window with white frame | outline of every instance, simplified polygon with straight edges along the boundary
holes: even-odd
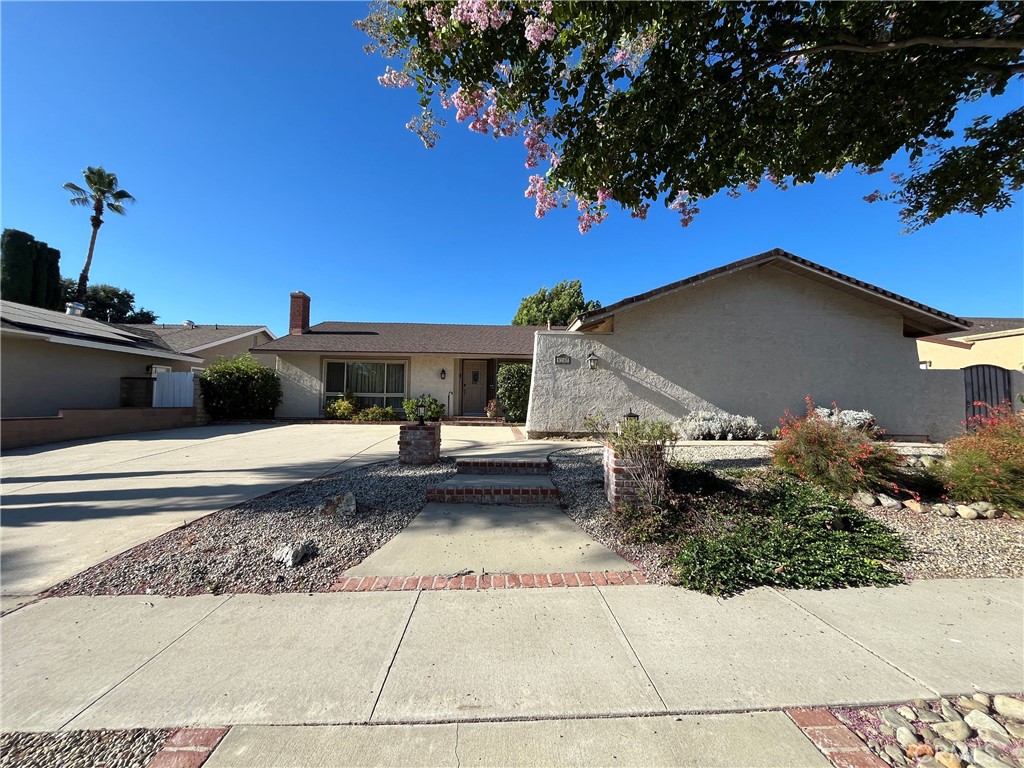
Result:
[[[361,409],[374,405],[381,406],[390,406],[399,411],[406,396],[405,377],[406,366],[405,362],[381,361],[330,361],[325,364],[324,386],[325,390],[325,406],[349,393],[353,395],[357,406]]]

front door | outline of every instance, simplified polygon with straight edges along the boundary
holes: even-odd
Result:
[[[486,403],[487,381],[487,362],[480,360],[463,362],[462,387],[462,415],[483,415]]]

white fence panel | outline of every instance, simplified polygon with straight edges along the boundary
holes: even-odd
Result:
[[[193,401],[194,372],[161,372],[156,375],[153,398],[153,407],[192,407]]]

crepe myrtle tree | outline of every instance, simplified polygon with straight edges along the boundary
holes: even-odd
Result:
[[[700,201],[722,192],[734,198],[767,182],[783,189],[829,177],[850,166],[869,175],[903,152],[910,168],[864,198],[894,201],[909,232],[954,212],[981,214],[1007,207],[1024,182],[1024,108],[1014,105],[1004,114],[980,116],[958,133],[950,126],[961,104],[1017,88],[1024,70],[1024,2],[607,2],[603,3],[495,0],[403,1],[377,5],[356,25],[372,38],[366,49],[394,61],[378,79],[386,87],[414,87],[422,111],[407,124],[430,148],[436,143],[446,110],[472,131],[497,137],[522,137],[529,177],[526,193],[540,218],[553,208],[576,206],[581,234],[605,220],[613,201],[635,218],[646,219],[651,203],[659,201],[677,213],[684,228],[699,214]]]

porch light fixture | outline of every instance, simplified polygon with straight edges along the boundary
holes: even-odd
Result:
[[[930,368],[933,362],[925,360],[927,361],[921,361],[919,364],[919,368],[922,370],[926,370]]]
[[[586,357],[590,370],[596,370],[600,359],[597,355],[592,352]]]
[[[440,374],[440,379],[445,381],[446,377],[446,371],[445,369],[441,369]]]
[[[423,426],[425,425],[424,419],[425,413],[425,405],[421,403],[416,405],[416,410],[418,418],[418,425]]]
[[[625,414],[624,414],[623,418],[625,422],[630,423],[639,421],[640,417],[639,415],[635,413],[631,410]]]

